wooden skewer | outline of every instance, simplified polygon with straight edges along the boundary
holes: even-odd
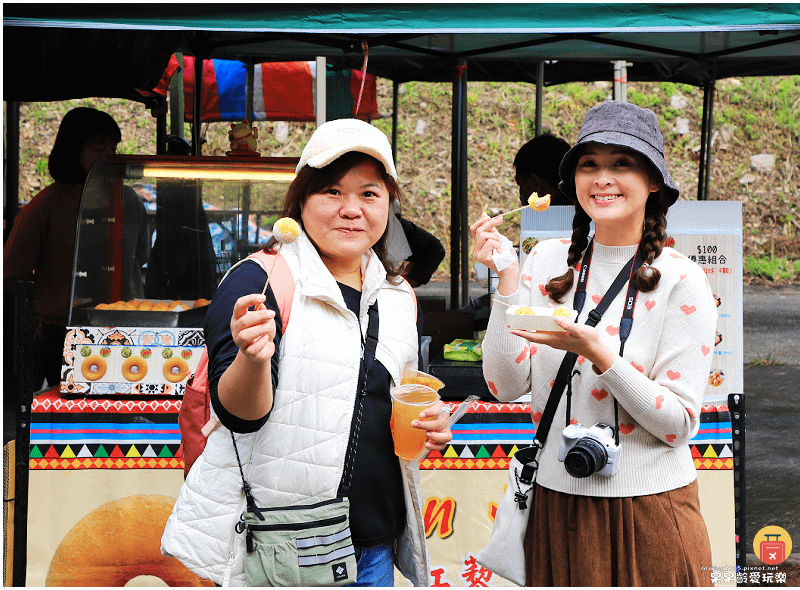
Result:
[[[492,301],[495,302],[499,303],[508,307],[512,307],[514,305],[508,304],[493,298]]]
[[[526,208],[531,206],[530,205],[526,205],[524,206],[516,209],[503,213],[497,215],[491,218],[491,219],[495,219],[503,216],[511,214]]]
[[[537,193],[532,193],[528,200],[528,205],[503,213],[496,215],[490,219],[495,219],[503,216],[508,215],[529,207],[533,208],[533,202],[536,202],[539,198]],[[548,194],[541,198],[546,198],[550,197],[550,194]]]
[[[271,277],[277,261],[277,256],[280,252],[283,243],[279,241],[279,246],[269,272],[268,275],[267,280],[262,291],[262,295],[265,295],[269,281]]]

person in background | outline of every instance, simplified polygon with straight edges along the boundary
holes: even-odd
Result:
[[[475,257],[500,274],[495,298],[504,305],[493,306],[483,348],[484,376],[498,400],[511,401],[530,391],[532,419],[540,422],[565,351],[578,356],[538,459],[539,466],[524,544],[528,586],[710,586],[711,552],[708,534],[699,506],[697,475],[688,442],[698,432],[703,398],[712,362],[717,315],[714,299],[702,268],[665,244],[667,210],[680,196],[665,163],[662,138],[655,113],[628,103],[609,101],[588,110],[577,141],[560,163],[561,189],[576,206],[571,241],[549,240],[538,243],[521,268],[496,228],[503,221],[483,215],[472,227]],[[509,330],[505,318],[508,305],[537,307],[570,305],[580,312],[575,322],[555,317],[563,332]],[[580,446],[573,459],[562,455],[577,439],[566,439],[567,423],[572,431],[599,426],[606,456]],[[620,290],[594,328],[583,323],[619,275],[632,291]],[[632,310],[632,328],[626,340],[620,336],[623,313]],[[643,264],[635,271],[634,255],[642,256]],[[612,447],[620,453],[609,464]],[[582,307],[578,287],[586,296]]]
[[[205,298],[212,299],[218,282],[216,259],[206,213],[203,207],[202,191],[195,179],[172,179],[162,178],[154,188],[156,196],[155,237],[149,260],[144,295],[149,299],[172,300]],[[191,156],[191,145],[182,137],[170,133],[167,137],[167,156]]]
[[[116,153],[117,144],[121,141],[121,133],[118,125],[110,115],[92,108],[79,107],[69,111],[62,120],[48,162],[48,169],[54,181],[20,209],[4,248],[4,289],[12,294],[18,281],[31,280],[35,282],[35,380],[45,378],[51,387],[60,381],[65,331],[69,314],[71,284],[77,220],[82,194],[89,170],[100,157]]]
[[[207,311],[205,325],[212,410],[221,423],[210,434],[204,451],[191,468],[162,536],[162,554],[175,557],[197,574],[222,585],[245,585],[245,535],[233,532],[243,506],[242,475],[231,438],[234,434],[256,505],[267,508],[319,502],[337,497],[352,422],[357,418],[360,425],[350,495],[350,526],[357,564],[357,585],[393,586],[395,565],[416,586],[429,586],[430,580],[417,462],[395,457],[390,425],[391,409],[390,388],[400,383],[404,369],[417,367],[419,339],[414,295],[387,256],[387,225],[395,200],[401,196],[389,141],[378,129],[360,120],[342,119],[320,125],[304,149],[284,202],[283,215],[299,222],[299,237],[279,248],[292,276],[273,275],[265,296],[261,294],[267,280],[266,268],[248,258],[221,282]],[[443,450],[451,438],[441,400],[411,424],[426,431],[426,449]],[[294,281],[291,319],[284,330],[272,290],[278,280]],[[379,338],[374,364],[367,370],[362,354],[364,335],[371,325],[368,310],[377,303]],[[354,416],[359,383],[363,383],[362,412]],[[263,249],[274,252],[277,242],[273,236]]]
[[[417,287],[428,283],[445,256],[445,250],[438,238],[402,216],[399,201],[395,200],[393,208],[394,215],[390,215],[388,225],[388,253],[389,257],[412,287]]]
[[[551,194],[551,205],[571,205],[572,203],[561,191],[558,187],[559,181],[559,165],[563,157],[570,148],[569,142],[556,136],[550,132],[545,132],[524,144],[518,151],[513,162],[515,169],[515,181],[519,187],[520,201],[523,206],[528,204],[528,199],[533,192],[537,192],[540,197],[547,194]]]

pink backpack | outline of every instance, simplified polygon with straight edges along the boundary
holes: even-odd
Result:
[[[204,450],[207,438],[217,422],[211,420],[210,397],[208,374],[208,351],[206,346],[202,353],[195,371],[187,382],[178,418],[181,440],[180,449],[184,467],[184,476],[188,475],[191,466]],[[273,279],[270,283],[277,302],[282,324],[282,332],[285,333],[289,321],[294,293],[294,280],[288,265],[281,255],[269,254],[260,249],[246,258],[258,261],[265,270],[272,268]],[[223,279],[233,270],[234,266],[228,272]]]

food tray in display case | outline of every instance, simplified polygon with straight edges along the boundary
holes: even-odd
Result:
[[[164,327],[202,327],[208,305],[193,307],[195,302],[187,300],[179,301],[184,307],[171,310],[157,311],[149,310],[145,311],[122,309],[98,309],[97,307],[87,308],[86,312],[89,325],[97,327],[110,326],[145,327],[159,326]],[[162,303],[166,305],[174,302],[155,300],[153,304]]]

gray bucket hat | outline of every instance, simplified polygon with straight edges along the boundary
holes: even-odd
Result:
[[[667,200],[670,206],[678,199],[679,191],[668,171],[663,152],[663,138],[659,130],[657,117],[653,111],[629,103],[618,101],[607,101],[591,108],[585,116],[577,141],[562,159],[559,170],[561,179],[559,186],[560,190],[573,201],[577,202],[574,180],[574,174],[578,158],[584,144],[592,142],[622,146],[632,149],[647,158],[660,174],[663,181]]]

